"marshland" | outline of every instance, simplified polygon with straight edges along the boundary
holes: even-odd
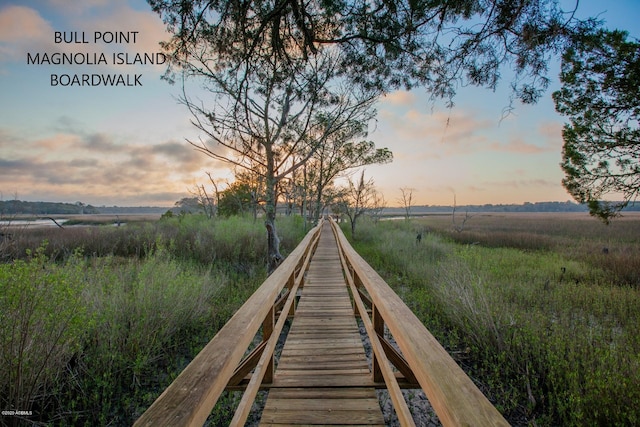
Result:
[[[584,213],[469,214],[462,228],[450,214],[391,221],[362,220],[352,241],[355,247],[398,293],[485,394],[513,425],[632,425],[640,421],[636,402],[640,401],[640,277],[640,216],[630,213],[606,226]],[[208,219],[205,215],[182,215],[159,219],[139,218],[119,227],[108,225],[12,229],[11,239],[3,240],[0,270],[2,407],[32,411],[26,421],[65,425],[132,424],[266,277],[266,245],[262,221],[240,217]],[[290,252],[305,233],[302,217],[278,217],[283,254]],[[212,426],[225,423],[236,399],[229,393],[211,415]]]

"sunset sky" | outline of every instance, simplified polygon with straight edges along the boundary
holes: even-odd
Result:
[[[207,183],[206,171],[222,181],[233,179],[226,166],[194,151],[184,138],[197,139],[200,135],[190,123],[189,111],[176,101],[180,88],[160,80],[164,65],[111,65],[111,54],[158,53],[158,41],[168,38],[161,21],[144,0],[0,0],[0,197],[5,200],[84,202],[97,206],[171,206],[198,183]],[[509,104],[509,83],[507,74],[496,92],[470,87],[459,89],[453,110],[432,102],[424,91],[393,92],[379,102],[377,123],[372,123],[369,138],[394,152],[393,164],[367,167],[366,176],[372,176],[390,206],[399,204],[400,187],[413,187],[416,204],[451,205],[455,193],[458,204],[511,203],[570,200],[561,185],[562,173],[560,167],[563,117],[555,113],[550,93],[559,87],[556,81],[535,107],[514,103],[515,109],[504,118],[504,110]],[[582,1],[577,16],[582,18],[599,14],[609,28],[623,28],[635,37],[640,37],[640,3],[636,0]],[[51,86],[51,74],[80,74],[84,73],[113,73],[139,76],[140,86],[108,88]],[[27,64],[27,53],[86,52],[106,54],[109,64],[63,66]],[[95,32],[119,32],[129,32],[129,43],[94,43]],[[87,43],[55,43],[55,31],[80,36],[84,32]],[[557,59],[551,66],[550,77],[556,78],[559,67]]]

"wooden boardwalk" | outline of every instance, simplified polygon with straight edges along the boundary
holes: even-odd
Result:
[[[293,425],[384,425],[381,409],[373,386],[371,374],[340,261],[335,238],[328,223],[323,228],[317,249],[311,261],[296,313],[275,372],[274,378],[261,419],[261,426]]]
[[[224,390],[243,390],[242,397],[229,425],[235,427],[245,425],[260,388],[269,392],[261,418],[261,426],[280,425],[385,425],[375,388],[386,388],[401,427],[416,427],[400,387],[422,389],[443,425],[485,427],[508,426],[507,422],[401,299],[351,246],[338,226],[333,221],[324,221],[309,232],[300,243],[196,356],[135,423],[137,427],[178,426],[203,426]],[[275,350],[286,322],[292,315],[293,319],[279,361],[275,357]],[[370,369],[356,317],[364,328],[372,350]],[[385,338],[386,330],[393,337],[397,348]],[[259,345],[253,345],[257,336],[263,338]]]

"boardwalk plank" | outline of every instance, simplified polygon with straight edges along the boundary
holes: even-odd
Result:
[[[312,258],[296,312],[281,355],[261,419],[261,426],[310,425],[385,425],[382,415],[354,313],[336,249],[336,241],[328,227],[322,232],[316,252]]]
[[[275,399],[295,398],[300,399],[332,399],[355,398],[375,398],[376,394],[374,390],[369,388],[280,388],[271,390],[269,396]]]

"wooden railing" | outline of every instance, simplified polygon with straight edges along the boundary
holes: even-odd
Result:
[[[243,381],[247,382],[245,376],[253,370],[240,403],[233,420],[232,425],[243,425],[261,384],[271,382],[273,377],[273,354],[279,337],[287,317],[295,311],[296,291],[302,283],[306,269],[318,239],[321,227],[319,226],[310,231],[300,244],[266,280],[172,383],[133,425],[138,426],[202,426],[206,420],[222,392],[227,388],[240,385]],[[246,356],[248,349],[262,326],[262,342]]]
[[[419,388],[423,390],[441,422],[445,426],[509,426],[507,422],[420,321],[377,273],[353,249],[338,226],[332,221],[332,227],[337,240],[341,258],[354,301],[355,310],[362,319],[370,339],[373,352],[373,376],[375,382],[384,380],[400,422],[404,426],[415,425],[400,390],[401,386]],[[384,337],[385,324],[399,348],[399,353]],[[390,363],[398,369],[398,374],[393,372]]]
[[[270,385],[274,375],[274,351],[286,319],[295,313],[297,291],[303,285],[304,275],[318,241],[321,224],[308,233],[301,243],[267,279],[185,369],[133,425],[140,426],[180,426],[203,425],[224,389],[244,389],[244,393],[230,425],[243,426],[259,389]],[[411,427],[414,423],[400,388],[422,388],[443,425],[448,426],[508,426],[506,421],[419,320],[385,282],[353,249],[338,226],[332,220],[331,225],[336,239],[347,282],[353,298],[355,314],[361,317],[371,343],[373,362],[372,385],[388,389],[401,425]],[[385,339],[385,325],[397,344],[399,351]],[[251,352],[247,351],[261,329],[262,340]]]

